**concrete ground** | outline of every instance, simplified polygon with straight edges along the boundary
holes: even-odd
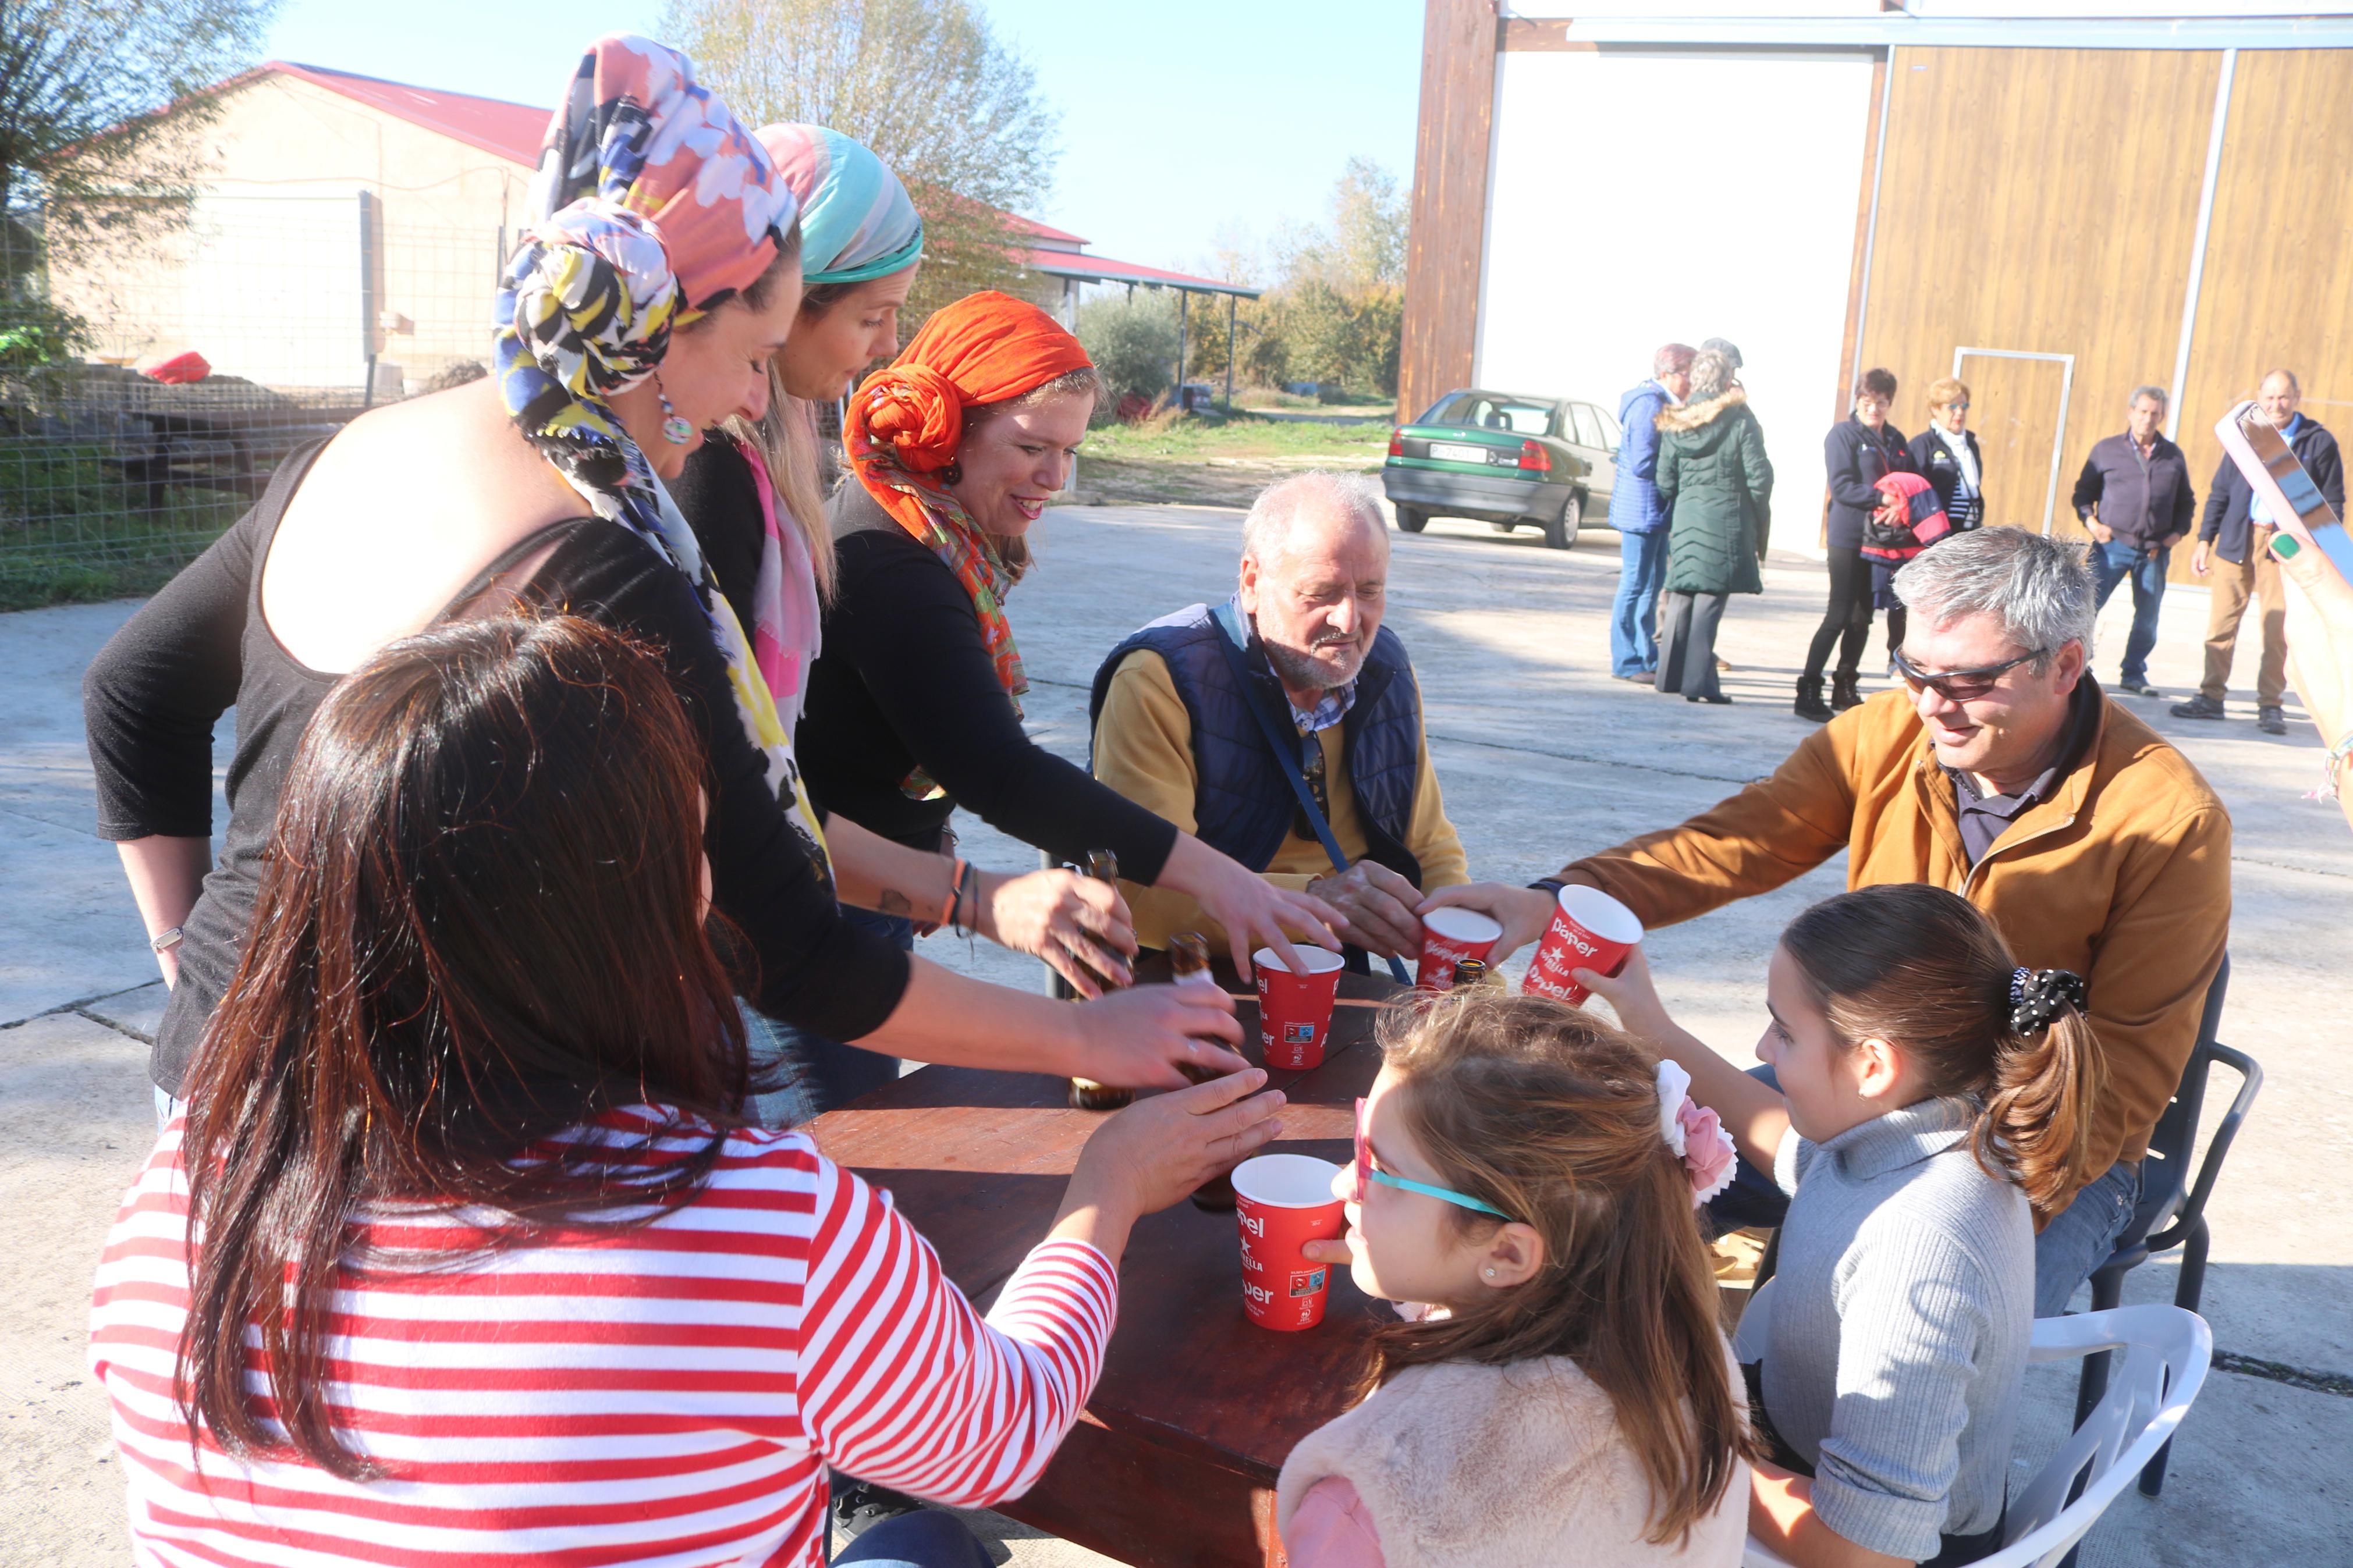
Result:
[[[2232,1368],[2274,1363],[2267,1375],[2217,1367],[2183,1431],[2162,1500],[2125,1494],[2086,1543],[2085,1565],[2341,1562],[2353,1531],[2353,1241],[2324,1197],[2353,1159],[2353,1068],[2338,1047],[2353,1030],[2353,982],[2343,967],[2353,847],[2334,807],[2301,798],[2317,777],[2318,742],[2300,716],[2286,740],[2260,736],[2237,690],[2230,723],[2175,721],[2158,700],[2127,700],[2198,764],[2232,808],[2235,824],[2234,978],[2223,1036],[2263,1063],[2267,1086],[2209,1209],[2216,1237],[2204,1308]],[[135,606],[123,603],[0,616],[0,1563],[115,1563],[127,1555],[104,1403],[82,1365],[89,1280],[118,1199],[153,1135],[143,1063],[161,994],[111,847],[97,839],[77,693],[80,669]],[[1522,882],[1637,831],[1678,820],[1771,768],[1808,729],[1788,712],[1789,689],[1824,591],[1819,563],[1775,557],[1762,597],[1736,600],[1722,635],[1732,708],[1694,706],[1609,678],[1604,616],[1616,574],[1616,535],[1597,529],[1572,552],[1444,520],[1419,537],[1397,536],[1390,619],[1413,652],[1426,697],[1433,755],[1476,875]],[[1103,652],[1144,619],[1229,591],[1240,516],[1230,510],[1166,507],[1059,509],[1039,526],[1040,565],[1011,606],[1031,680],[1029,726],[1043,744],[1083,758],[1085,688]],[[1646,942],[1671,1005],[1703,1037],[1744,1064],[1763,1025],[1762,974],[1776,932],[1799,907],[1844,885],[1836,862],[1776,893],[1651,935]],[[2174,587],[2152,671],[2171,701],[2188,694],[2199,668],[2205,595]],[[2033,1374],[2020,1475],[2063,1432],[2073,1381],[2057,1369]],[[1105,1560],[984,1514],[999,1561],[1051,1568]],[[1037,963],[942,936],[925,943],[928,956],[1018,985],[1038,984]],[[986,866],[1033,866],[1036,853],[966,820],[965,852]],[[2133,1275],[2127,1300],[2170,1300],[2174,1270],[2159,1261]],[[2104,618],[2099,674],[2111,680],[2128,609],[2120,598]]]

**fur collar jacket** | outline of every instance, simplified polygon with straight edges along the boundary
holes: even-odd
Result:
[[[1287,1532],[1304,1496],[1319,1480],[1335,1477],[1349,1483],[1377,1527],[1386,1568],[1554,1568],[1571,1561],[1587,1568],[1736,1568],[1745,1545],[1750,1487],[1747,1466],[1738,1463],[1715,1513],[1695,1524],[1685,1542],[1648,1542],[1649,1483],[1635,1455],[1621,1438],[1609,1398],[1568,1357],[1547,1357],[1500,1366],[1447,1363],[1407,1369],[1353,1410],[1306,1436],[1289,1456],[1277,1484],[1278,1528]]]
[[[1698,429],[1735,408],[1745,406],[1747,400],[1744,388],[1735,385],[1714,398],[1663,408],[1655,417],[1656,427],[1662,432],[1685,432]]]

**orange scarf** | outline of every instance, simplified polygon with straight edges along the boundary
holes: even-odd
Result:
[[[934,314],[897,360],[868,379],[850,399],[844,441],[848,454],[865,489],[909,534],[930,547],[956,575],[973,601],[997,677],[1017,708],[1028,683],[1001,603],[1013,580],[995,544],[938,478],[958,457],[966,407],[1006,401],[1092,363],[1076,339],[1039,307],[998,292],[971,295]]]

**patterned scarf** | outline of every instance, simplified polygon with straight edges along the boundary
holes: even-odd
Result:
[[[775,259],[797,208],[762,149],[721,101],[695,81],[686,58],[643,38],[616,34],[591,46],[551,123],[527,210],[527,223],[494,307],[493,369],[505,406],[533,447],[565,476],[594,513],[641,537],[691,583],[728,673],[744,730],[765,758],[767,776],[821,879],[831,879],[821,823],[807,795],[786,730],[744,632],[709,572],[692,531],[611,406],[612,395],[648,380],[662,362],[671,333],[758,279]]]
[[[864,488],[910,535],[928,545],[956,576],[972,600],[997,679],[1018,715],[1028,681],[1002,604],[1014,580],[996,544],[947,488],[946,478],[961,447],[965,408],[1008,400],[1092,363],[1075,338],[1039,307],[997,292],[985,290],[935,312],[896,362],[869,378],[850,399],[844,436],[848,455]]]
[[[857,283],[888,276],[915,265],[921,258],[924,236],[923,222],[903,185],[891,167],[862,144],[827,127],[790,123],[764,126],[756,135],[798,201],[802,226],[804,281],[810,285]]]

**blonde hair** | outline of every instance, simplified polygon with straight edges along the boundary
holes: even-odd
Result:
[[[1498,1365],[1544,1356],[1568,1356],[1609,1399],[1619,1427],[1650,1482],[1650,1541],[1682,1540],[1723,1501],[1739,1458],[1753,1452],[1744,1394],[1735,1390],[1719,1322],[1714,1271],[1695,1216],[1689,1178],[1662,1135],[1654,1056],[1633,1040],[1582,1011],[1551,1000],[1465,988],[1384,1017],[1380,1034],[1404,1125],[1447,1186],[1483,1200],[1537,1231],[1545,1243],[1542,1268],[1532,1279],[1439,1320],[1388,1325],[1376,1333],[1368,1383],[1376,1388],[1409,1367],[1451,1361]],[[1485,1236],[1504,1221],[1450,1205],[1445,1213],[1459,1234]]]
[[[1971,397],[1970,390],[1967,384],[1956,377],[1947,376],[1935,380],[1926,391],[1930,410],[1947,406],[1957,401]]]
[[[836,580],[834,546],[827,517],[814,405],[786,391],[779,355],[771,357],[767,370],[769,397],[766,413],[756,424],[733,416],[722,425],[727,432],[760,453],[767,468],[782,525],[796,527],[807,547],[821,602],[831,598]]]

